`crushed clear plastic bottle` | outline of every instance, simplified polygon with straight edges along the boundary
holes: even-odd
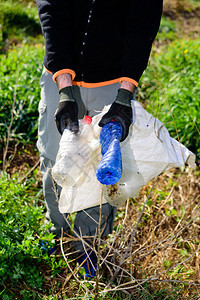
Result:
[[[67,186],[72,186],[76,184],[80,181],[85,174],[83,174],[83,166],[86,164],[90,157],[92,150],[88,143],[88,139],[92,133],[92,129],[91,125],[92,119],[90,116],[85,116],[83,120],[79,121],[79,133],[75,134],[66,128],[63,133],[60,141],[58,153],[56,157],[56,162],[52,169],[52,176],[56,183],[62,187]]]
[[[111,121],[103,126],[103,127],[100,134],[100,139],[102,158],[97,168],[96,172],[96,176],[98,180],[101,184],[108,185],[113,185],[119,181],[122,175],[122,159],[120,146],[120,142],[122,135],[122,126],[119,122],[113,121]]]

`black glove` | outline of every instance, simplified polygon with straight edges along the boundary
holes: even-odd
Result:
[[[121,137],[121,142],[125,140],[128,135],[129,131],[129,127],[131,124],[133,120],[131,101],[133,97],[133,93],[125,89],[121,88],[120,88],[117,95],[116,99],[112,104],[109,110],[102,118],[99,123],[99,126],[102,127],[106,124],[113,120],[115,120],[121,123],[123,130],[122,139]]]
[[[60,101],[58,105],[57,109],[55,113],[55,119],[57,128],[60,134],[62,134],[65,128],[67,128],[72,131],[72,132],[77,133],[79,129],[78,118],[78,106],[76,100],[74,99],[72,86],[68,86],[70,87],[66,87],[62,88],[59,92],[60,96]]]

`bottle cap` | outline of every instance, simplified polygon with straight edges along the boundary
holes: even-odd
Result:
[[[90,124],[92,121],[92,117],[91,117],[87,115],[85,116],[84,116],[83,120],[86,124]]]

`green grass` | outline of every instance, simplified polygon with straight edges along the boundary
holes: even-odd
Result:
[[[0,37],[0,53],[6,51],[10,44],[14,43],[18,43],[23,41],[27,43],[33,42],[35,38],[38,38],[41,33],[41,29],[38,15],[36,6],[31,2],[27,3],[27,2],[18,1],[18,2],[11,0],[4,0],[0,2],[0,9],[1,13],[0,20],[0,26],[1,30]]]
[[[162,47],[158,53],[153,54],[149,65],[141,80],[141,95],[145,100],[146,107],[154,116],[159,118],[164,123],[172,137],[179,139],[187,147],[193,151],[198,155],[200,154],[200,141],[199,137],[200,133],[200,109],[199,111],[200,101],[199,95],[200,87],[200,79],[199,75],[200,63],[200,53],[198,50],[200,46],[200,40],[199,38],[195,40],[176,40],[166,47]]]
[[[2,141],[6,139],[8,133],[8,129],[12,121],[11,131],[10,133],[11,139],[17,139],[23,142],[27,142],[31,140],[35,140],[37,136],[38,108],[38,104],[40,99],[40,91],[39,80],[42,70],[42,65],[44,50],[40,44],[31,46],[25,44],[20,47],[15,47],[11,50],[8,51],[6,55],[4,54],[0,55],[0,62],[1,66],[0,71],[0,115],[1,122],[0,133],[0,140]],[[12,112],[13,114],[13,122],[12,119]]]
[[[159,31],[156,38],[158,40],[156,41],[162,42],[167,40],[168,41],[172,41],[177,37],[178,31],[177,27],[174,21],[170,20],[169,17],[163,16],[161,20]]]

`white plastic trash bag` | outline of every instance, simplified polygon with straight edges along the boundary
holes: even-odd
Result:
[[[142,186],[146,185],[151,179],[172,168],[177,167],[182,167],[186,163],[191,167],[195,168],[195,155],[184,146],[171,137],[162,122],[161,122],[146,111],[138,101],[132,101],[133,115],[134,122],[130,127],[129,134],[125,141],[121,143],[122,161],[123,169],[122,176],[119,182],[112,186],[101,185],[96,178],[96,169],[101,157],[101,152],[99,138],[101,129],[98,124],[103,115],[107,112],[110,106],[106,106],[102,112],[94,116],[87,136],[87,130],[85,130],[84,141],[90,149],[90,156],[87,160],[87,163],[81,165],[80,172],[80,176],[81,180],[74,180],[74,185],[62,185],[62,190],[59,202],[59,208],[61,213],[70,213],[92,207],[100,204],[101,197],[103,203],[109,202],[112,206],[122,206],[128,197],[137,197]],[[72,157],[76,154],[73,147]],[[78,164],[78,156],[76,155],[77,166]],[[83,143],[83,137],[80,142]]]

